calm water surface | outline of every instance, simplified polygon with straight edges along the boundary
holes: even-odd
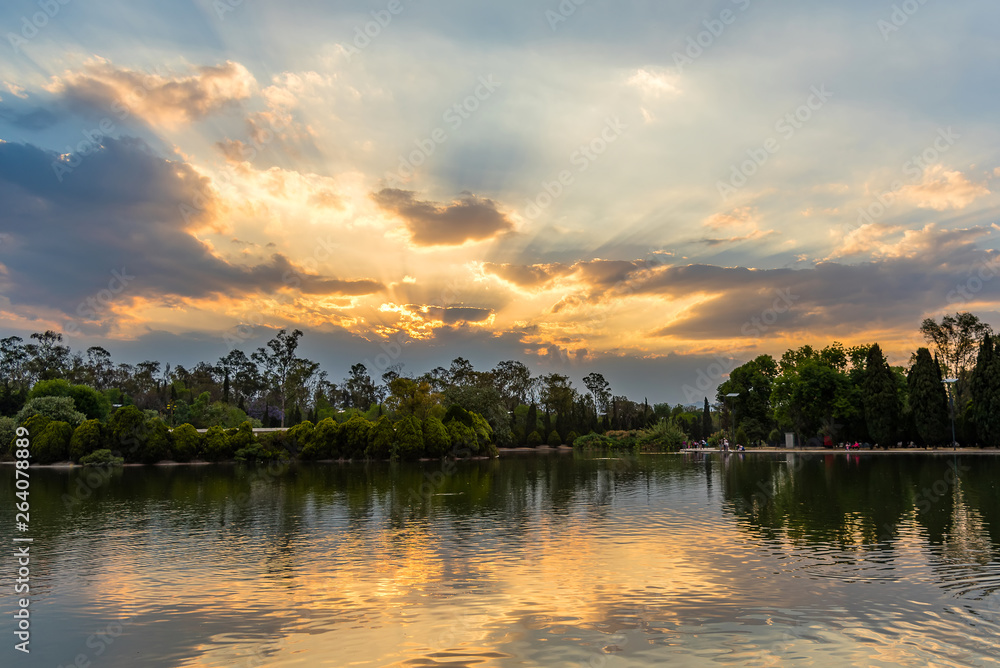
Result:
[[[1000,657],[1000,457],[936,455],[653,455],[619,459],[531,453],[488,462],[322,465],[281,469],[210,466],[127,468],[89,488],[83,470],[31,471],[32,637],[30,657],[14,651],[12,581],[17,567],[9,547],[0,559],[3,584],[0,663],[5,666],[72,666],[197,666],[681,666],[716,665],[997,666]],[[8,545],[14,532],[14,470],[0,468],[0,529]]]

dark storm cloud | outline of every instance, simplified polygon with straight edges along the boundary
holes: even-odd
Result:
[[[197,297],[219,294],[232,296],[287,287],[310,293],[359,295],[381,291],[381,283],[365,279],[353,281],[305,273],[281,254],[274,253],[268,261],[252,266],[232,264],[214,254],[188,231],[191,222],[182,212],[182,205],[210,217],[215,203],[204,198],[207,183],[186,164],[157,157],[139,139],[103,139],[103,146],[77,158],[80,162],[59,181],[53,168],[59,156],[31,145],[0,142],[0,192],[7,243],[0,247],[0,260],[7,273],[0,278],[12,303],[56,308],[71,314],[83,299],[106,287],[114,272],[131,276],[123,295]]]
[[[496,202],[466,192],[458,199],[448,204],[416,200],[415,192],[387,188],[373,194],[373,198],[380,207],[401,217],[411,235],[413,243],[420,246],[460,245],[468,241],[486,240],[513,229],[513,225],[506,215],[499,211]]]
[[[471,323],[485,322],[493,313],[493,309],[470,307],[432,307],[427,308],[427,314],[433,318],[440,320],[446,324]]]

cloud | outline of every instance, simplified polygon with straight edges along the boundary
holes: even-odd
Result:
[[[134,276],[119,297],[125,301],[134,298],[156,301],[240,296],[281,290],[318,295],[364,295],[382,291],[382,283],[368,278],[347,279],[324,276],[302,269],[277,252],[253,265],[229,261],[191,233],[191,225],[219,215],[219,203],[211,198],[206,180],[185,163],[167,160],[152,154],[143,141],[132,139],[105,139],[102,147],[80,158],[80,164],[59,183],[51,167],[59,156],[34,146],[9,142],[0,144],[0,197],[10,240],[0,248],[0,262],[5,271],[0,281],[13,304],[53,309],[74,316],[81,301],[105,289],[114,271]],[[182,205],[190,206],[199,201],[200,220],[189,220],[182,214]]]
[[[663,72],[656,72],[648,69],[640,68],[627,80],[628,84],[636,88],[645,95],[651,97],[659,97],[663,95],[672,95],[681,92],[677,85],[677,76]]]
[[[448,204],[442,204],[417,200],[414,192],[387,188],[373,194],[374,201],[383,209],[394,213],[402,218],[414,244],[421,246],[448,246],[461,245],[467,242],[488,240],[513,229],[513,225],[506,214],[499,211],[497,203],[489,199],[480,198],[465,191],[460,198]]]
[[[939,164],[925,170],[921,183],[906,185],[900,191],[900,199],[921,208],[927,208],[939,211],[950,209],[963,209],[980,197],[991,194],[985,185],[970,182],[964,174],[958,171],[949,171]]]
[[[698,240],[698,242],[711,246],[761,239],[774,234],[776,230],[760,230],[759,225],[759,215],[756,209],[749,207],[741,207],[726,213],[718,213],[711,216],[703,222],[703,226],[711,230],[732,230],[734,234],[728,237],[705,237]]]
[[[110,111],[121,114],[123,109],[135,113],[150,123],[172,127],[197,121],[230,107],[242,100],[249,98],[257,85],[252,74],[240,63],[229,61],[217,66],[201,66],[187,74],[153,73],[117,67],[105,59],[97,57],[86,62],[79,72],[67,72],[61,77],[56,77],[46,89],[66,100],[73,106],[91,107],[106,113]]]

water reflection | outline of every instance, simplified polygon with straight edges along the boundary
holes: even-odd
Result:
[[[32,477],[34,629],[42,642],[29,665],[66,665],[79,653],[101,665],[195,666],[390,665],[408,666],[619,665],[783,665],[799,656],[830,664],[985,665],[996,655],[999,523],[998,462],[991,457],[832,455],[828,457],[737,455],[598,458],[556,455],[457,463],[332,465],[263,470],[231,466],[129,468],[79,497],[79,471],[37,470]],[[112,622],[122,627],[98,658],[87,640]],[[13,475],[2,475],[0,495],[13,496]],[[10,532],[14,516],[3,509],[0,526]]]

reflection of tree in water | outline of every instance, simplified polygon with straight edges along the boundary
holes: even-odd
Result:
[[[758,456],[734,457],[724,471],[725,509],[739,520],[740,525],[768,540],[780,539],[803,544],[832,544],[844,549],[878,550],[891,548],[899,533],[899,526],[914,519],[922,528],[930,544],[944,544],[947,537],[976,536],[976,545],[988,544],[985,524],[996,525],[980,519],[988,514],[971,512],[962,493],[952,494],[946,476],[952,461],[937,457],[885,456],[860,457],[840,455],[808,456],[790,454],[773,457]],[[989,463],[995,475],[998,463],[992,457]],[[992,502],[992,516],[998,519],[996,503]]]

